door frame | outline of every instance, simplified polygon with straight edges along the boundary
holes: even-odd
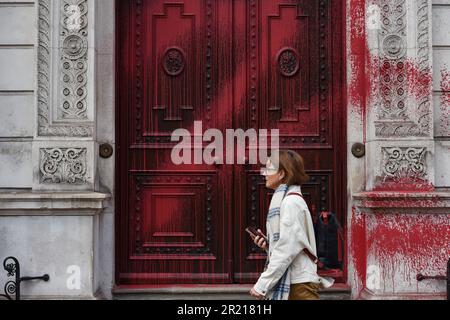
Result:
[[[336,53],[336,62],[340,64],[339,72],[339,76],[335,77],[333,73],[332,91],[340,94],[340,102],[341,108],[335,108],[337,103],[333,102],[333,112],[338,112],[336,119],[340,120],[339,125],[333,124],[333,132],[336,139],[336,149],[346,152],[335,152],[335,168],[337,172],[341,172],[341,176],[337,178],[336,185],[338,190],[334,189],[334,198],[339,200],[341,204],[337,209],[341,211],[340,220],[344,230],[344,247],[341,251],[343,255],[343,263],[342,274],[338,279],[338,283],[347,283],[348,277],[348,251],[349,245],[347,237],[348,198],[347,189],[347,157],[348,153],[347,146],[347,122],[349,118],[348,112],[347,77],[347,1],[333,0],[341,3],[341,13],[338,17],[339,21],[335,24],[341,26],[333,34],[340,34],[339,38],[341,51],[338,56]],[[128,159],[121,159],[120,155],[122,146],[126,145],[126,135],[129,131],[128,122],[123,119],[123,115],[120,109],[121,88],[119,88],[120,68],[119,62],[120,38],[120,31],[121,26],[120,21],[119,2],[128,0],[114,0],[115,32],[114,37],[115,41],[114,52],[114,63],[115,68],[114,72],[115,88],[114,96],[115,130],[116,144],[114,176],[115,191],[114,192],[115,211],[114,226],[114,251],[115,255],[114,260],[114,283],[119,286],[119,269],[120,258],[127,249],[128,243],[119,243],[123,239],[121,227],[122,220],[127,213],[127,203],[122,203],[122,193],[128,190],[121,183],[126,172],[121,172],[123,165],[123,161],[128,161]],[[221,286],[227,286],[226,283]]]

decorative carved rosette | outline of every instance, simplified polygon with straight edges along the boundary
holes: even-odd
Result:
[[[281,74],[286,77],[292,77],[298,72],[300,64],[299,61],[299,56],[295,49],[291,48],[282,48],[277,55],[277,59],[278,67],[280,71]]]
[[[178,76],[184,71],[186,62],[185,54],[181,48],[175,47],[171,47],[166,50],[164,55],[163,62],[163,68],[168,75],[174,77]]]

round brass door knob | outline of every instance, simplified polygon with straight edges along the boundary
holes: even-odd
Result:
[[[352,153],[356,158],[360,158],[364,156],[365,154],[365,145],[361,143],[354,143],[352,147]]]
[[[101,157],[106,159],[111,157],[113,154],[113,148],[110,144],[106,143],[101,145],[100,144],[99,151]]]

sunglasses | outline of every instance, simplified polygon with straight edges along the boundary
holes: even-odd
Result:
[[[269,168],[265,167],[260,169],[260,174],[264,176],[272,175],[277,173],[278,171],[278,169],[274,168]]]

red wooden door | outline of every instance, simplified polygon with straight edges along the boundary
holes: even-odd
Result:
[[[237,66],[234,104],[237,108],[234,121],[239,127],[276,128],[280,130],[280,149],[294,149],[303,156],[310,181],[301,188],[315,221],[317,244],[320,255],[334,276],[342,279],[342,272],[334,272],[342,269],[343,255],[342,241],[336,237],[329,239],[331,235],[325,235],[318,218],[321,211],[334,211],[343,219],[345,189],[343,185],[345,145],[343,144],[342,107],[341,93],[342,87],[342,41],[341,24],[342,1],[308,0],[282,1],[237,1],[234,10],[235,58]],[[265,218],[272,193],[266,189],[264,180],[260,178],[258,166],[235,166],[235,185],[236,195],[235,202],[235,281],[244,283],[256,280],[264,265],[265,255],[249,241],[247,236],[240,231],[247,225],[265,226]],[[331,247],[336,247],[336,252],[330,252]]]
[[[302,188],[315,218],[320,210],[333,210],[343,212],[343,158],[344,151],[340,86],[342,80],[341,41],[341,1],[282,0],[214,1],[210,0],[170,1],[122,0],[118,2],[117,71],[117,229],[116,244],[117,250],[116,279],[118,284],[194,283],[246,283],[254,281],[264,265],[264,255],[252,245],[244,231],[246,225],[264,225],[270,194],[265,188],[257,165],[174,165],[171,160],[171,152],[176,143],[169,141],[173,130],[183,127],[193,133],[195,121],[202,121],[204,130],[212,127],[223,131],[235,128],[280,129],[280,146],[301,152],[312,180]],[[342,262],[342,247],[335,257]]]

